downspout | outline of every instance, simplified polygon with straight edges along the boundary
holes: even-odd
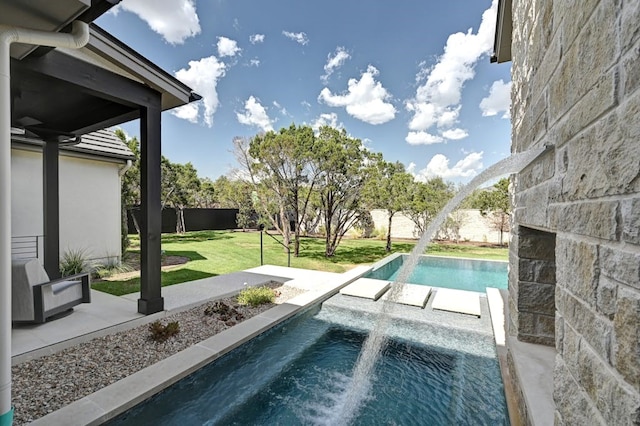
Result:
[[[19,43],[52,47],[81,48],[89,42],[89,29],[88,24],[74,20],[71,34],[39,31],[1,25],[0,30],[0,426],[12,425],[13,411],[11,404],[11,268],[11,125],[10,70],[10,47],[12,43]]]

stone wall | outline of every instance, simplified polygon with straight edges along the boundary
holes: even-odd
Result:
[[[517,152],[544,145],[555,147],[514,178],[514,217],[511,255],[509,333],[529,342],[538,324],[522,302],[525,297],[548,299],[548,294],[522,280],[537,260],[523,256],[532,229],[555,237],[555,300],[542,309],[555,309],[555,345],[557,353],[554,380],[555,424],[640,424],[640,89],[640,1],[588,0],[513,0],[512,79],[512,151]]]

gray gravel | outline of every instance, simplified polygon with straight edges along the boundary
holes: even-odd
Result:
[[[164,325],[171,321],[178,321],[180,330],[178,334],[161,343],[151,341],[148,323],[133,329],[94,339],[51,355],[28,361],[12,367],[14,415],[14,425],[25,424],[54,411],[117,381],[214,335],[234,325],[234,321],[224,322],[219,319],[219,315],[209,316],[204,315],[204,310],[215,302],[209,302],[192,309],[168,316],[161,321]],[[271,308],[275,304],[266,304],[254,308],[236,305],[235,298],[220,299],[229,305],[233,305],[247,319]],[[305,291],[285,285],[276,289],[278,296],[275,303],[281,303]]]

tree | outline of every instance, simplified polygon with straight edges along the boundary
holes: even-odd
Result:
[[[124,255],[130,243],[128,236],[128,224],[127,211],[132,207],[140,204],[140,152],[139,143],[136,138],[127,139],[126,134],[120,129],[116,129],[115,134],[123,143],[127,145],[134,155],[131,166],[121,177],[121,245],[122,255]],[[136,226],[136,230],[139,234],[139,228]],[[136,224],[135,217],[133,216]]]
[[[371,158],[371,154],[362,146],[362,142],[358,139],[349,137],[344,129],[340,130],[327,126],[322,126],[319,131],[315,152],[317,164],[317,168],[320,172],[320,177],[318,185],[326,234],[325,239],[325,257],[332,257],[345,233],[357,222],[361,205],[360,200],[360,195],[365,183],[367,172],[367,163]]]
[[[195,167],[189,162],[185,164],[171,163],[166,157],[162,156],[161,161],[161,176],[162,208],[169,206],[176,210],[176,233],[183,233],[186,231],[184,219],[184,209],[195,204],[200,186],[200,182]]]
[[[268,185],[275,197],[279,210],[281,226],[285,234],[290,231],[289,220],[291,212],[295,223],[294,238],[294,256],[299,256],[300,242],[300,228],[305,219],[307,208],[313,189],[317,182],[318,174],[316,164],[313,160],[316,139],[312,129],[308,126],[297,127],[294,123],[288,128],[283,128],[278,132],[270,131],[264,134],[260,134],[251,139],[248,152],[251,157],[257,161],[251,165],[255,174],[260,174],[262,183]],[[290,239],[283,234],[287,247]],[[309,191],[302,191],[306,187]]]
[[[480,193],[477,198],[477,207],[482,215],[490,218],[493,228],[500,232],[500,245],[503,245],[503,236],[504,232],[508,232],[510,228],[510,222],[509,218],[511,210],[511,202],[509,194],[509,182],[508,178],[502,178],[490,188]]]
[[[414,223],[420,235],[424,234],[429,225],[438,213],[454,195],[455,190],[451,183],[445,183],[443,179],[438,177],[431,179],[426,182],[420,182],[416,181],[411,185],[410,194],[410,200],[405,213]]]
[[[243,231],[255,225],[254,221],[256,216],[253,200],[253,191],[252,186],[249,182],[239,179],[231,180],[225,176],[221,176],[213,183],[217,199],[216,205],[221,208],[231,208],[238,209],[238,213],[236,217],[237,224]]]
[[[363,196],[368,203],[370,208],[386,209],[388,217],[388,222],[386,242],[386,252],[391,252],[391,244],[392,222],[394,215],[398,212],[406,210],[409,204],[409,191],[410,187],[413,182],[413,177],[405,171],[404,165],[399,162],[392,163],[384,161],[381,155],[376,155],[374,164],[371,168],[364,187]]]
[[[200,208],[214,208],[216,201],[216,194],[214,182],[210,178],[206,177],[204,178],[200,178],[200,183],[198,192],[195,195],[195,207]]]

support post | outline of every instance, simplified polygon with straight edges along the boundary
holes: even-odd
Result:
[[[11,424],[12,413],[11,400],[11,134],[11,124],[10,113],[11,109],[10,86],[10,61],[9,50],[11,41],[0,37],[0,425]]]
[[[138,303],[138,312],[147,315],[162,311],[164,307],[164,302],[161,296],[161,118],[160,95],[159,93],[154,102],[150,102],[150,106],[142,107],[140,112],[141,140],[140,170],[141,188],[141,219],[140,223],[141,239],[141,265],[141,294]]]
[[[59,201],[59,143],[46,141],[44,145],[43,150],[43,188],[44,226],[44,267],[51,280],[56,279],[61,277],[59,264],[60,260],[60,246],[59,242],[60,238]]]

